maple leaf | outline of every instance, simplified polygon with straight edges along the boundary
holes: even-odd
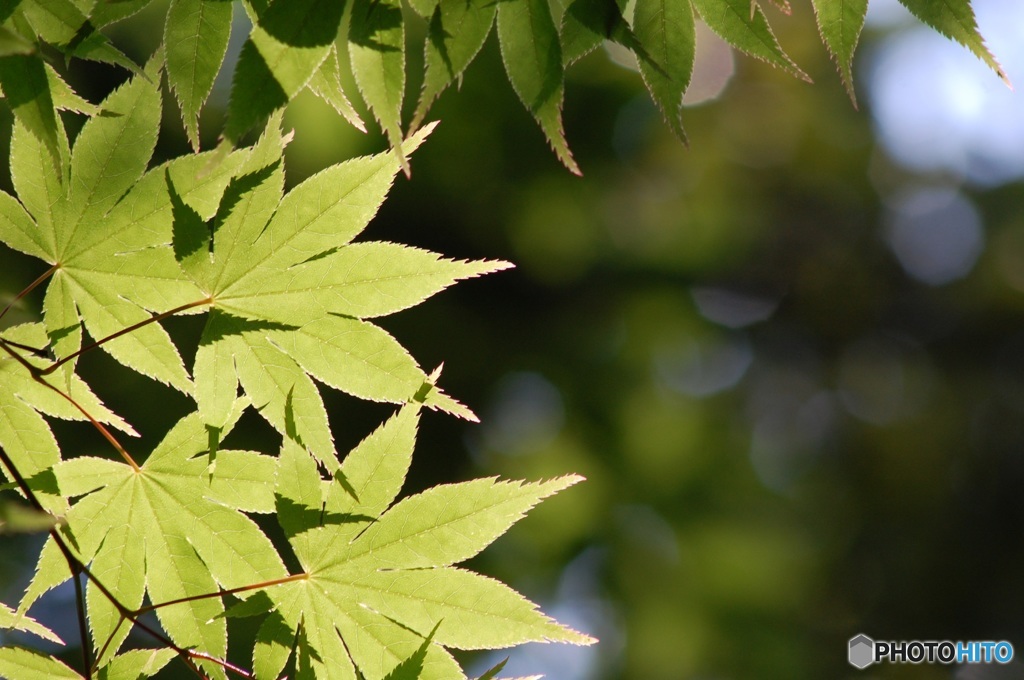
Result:
[[[53,468],[62,495],[81,496],[66,515],[62,533],[94,575],[126,609],[138,610],[147,592],[164,629],[181,648],[197,647],[219,659],[226,655],[226,624],[216,616],[224,611],[217,588],[238,588],[286,576],[284,567],[268,537],[243,512],[272,512],[275,459],[252,452],[222,450],[210,456],[208,432],[195,413],[177,423],[140,468],[88,455],[60,463]],[[97,649],[106,650],[101,662],[117,651],[130,629],[110,600],[90,581],[87,591],[90,627]],[[68,577],[67,565],[60,562],[51,537],[42,553],[36,574],[19,609],[24,612],[40,594]],[[224,675],[218,665],[207,669],[218,678]],[[239,401],[233,413],[237,418],[244,403]],[[185,599],[176,605],[159,604]]]
[[[136,77],[115,91],[100,106],[103,113],[87,120],[73,147],[66,180],[54,172],[48,151],[16,121],[11,147],[11,164],[14,187],[20,202],[7,194],[0,195],[0,242],[52,264],[52,273],[44,301],[44,322],[56,357],[72,357],[82,346],[81,324],[97,340],[133,327],[132,331],[103,344],[102,348],[125,366],[189,393],[192,384],[176,349],[159,323],[149,323],[153,314],[203,300],[200,292],[181,272],[169,247],[171,240],[171,203],[165,177],[174,177],[182,199],[204,213],[211,202],[215,206],[235,167],[244,160],[245,152],[231,154],[213,169],[207,168],[212,157],[201,155],[181,158],[146,172],[158,132],[161,102],[157,86],[159,58],[154,58],[147,69],[148,77]],[[68,144],[62,125],[58,128],[61,146]]]
[[[396,403],[417,399],[430,406],[472,419],[472,412],[440,391],[398,342],[368,319],[389,314],[418,303],[458,280],[505,268],[508,263],[452,261],[429,252],[390,243],[351,243],[380,207],[400,165],[392,153],[353,159],[319,172],[285,195],[281,152],[289,138],[281,134],[279,116],[273,120],[225,190],[219,209],[210,224],[178,198],[173,180],[167,179],[174,206],[174,250],[181,268],[210,301],[211,312],[198,349],[194,368],[199,414],[215,430],[226,421],[240,384],[264,418],[281,433],[301,444],[329,470],[337,469],[337,458],[324,405],[313,379],[364,399]],[[432,129],[429,125],[404,145],[410,155]]]
[[[0,629],[5,630],[15,630],[28,632],[54,643],[63,644],[62,640],[52,631],[32,618],[16,612],[2,603],[0,603]]]
[[[0,647],[0,677],[18,678],[20,680],[86,680],[83,676],[52,656],[44,655],[36,651],[18,647]],[[103,680],[138,680],[143,677],[151,677],[161,670],[175,655],[175,651],[168,649],[140,649],[130,651],[112,658],[109,662],[98,669],[98,673],[88,676]]]
[[[500,482],[492,478],[435,487],[391,505],[401,488],[411,459],[418,421],[418,405],[407,405],[349,454],[331,482],[323,486],[315,464],[293,442],[286,442],[280,457],[276,491],[278,518],[307,577],[267,589],[269,614],[258,632],[253,664],[258,678],[275,678],[285,664],[293,640],[297,640],[297,667],[299,674],[313,672],[317,678],[384,678],[419,653],[419,678],[461,678],[465,676],[445,648],[472,649],[507,647],[530,641],[554,641],[588,645],[595,641],[544,616],[533,604],[503,584],[453,565],[477,554],[541,500],[581,480],[573,475],[541,483]]]

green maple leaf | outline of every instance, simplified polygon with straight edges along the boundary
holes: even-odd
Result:
[[[806,81],[811,82],[809,78],[782,49],[775,36],[760,5],[751,5],[749,0],[693,0],[693,7],[712,30],[733,46],[751,56],[765,61]]]
[[[309,84],[314,75],[333,50],[345,4],[334,0],[277,0],[273,2],[245,3],[255,26],[242,49],[234,76],[225,137],[236,143],[244,133],[284,106]]]
[[[640,72],[653,98],[663,113],[666,121],[680,140],[685,142],[686,138],[681,122],[682,97],[690,82],[695,56],[695,32],[693,10],[688,0],[637,0],[635,8],[635,26],[636,35],[643,48],[638,57]]]
[[[123,17],[125,13],[116,11],[108,12],[101,7],[96,12],[98,21],[94,22],[87,14],[94,3],[84,3],[73,0],[21,0],[16,11],[40,41],[56,46],[70,56],[118,65],[136,73],[140,72],[138,66],[113,45],[106,36],[99,32],[95,27]],[[139,0],[131,0],[132,12],[141,7]]]
[[[335,45],[310,80],[307,87],[312,92],[332,107],[357,129],[366,133],[366,126],[354,108],[344,90],[341,80],[341,68],[337,49]]]
[[[0,629],[5,630],[14,630],[27,632],[52,642],[59,644],[63,644],[63,642],[53,631],[39,623],[34,619],[23,614],[19,614],[4,604],[0,602]]]
[[[1005,71],[986,46],[978,30],[976,19],[970,0],[899,0],[903,5],[919,19],[946,37],[955,40],[968,48],[991,69],[1010,87],[1010,81]]]
[[[62,532],[79,557],[122,605],[136,611],[146,595],[156,604],[219,592],[218,588],[238,588],[285,576],[285,569],[268,537],[243,512],[272,512],[275,459],[252,452],[222,451],[209,455],[209,434],[195,413],[178,422],[140,468],[105,459],[84,456],[55,465],[54,473],[63,496],[82,496],[67,512]],[[195,647],[222,659],[226,653],[226,628],[224,620],[215,618],[224,611],[220,598],[207,597],[156,608],[162,627],[181,648]],[[106,659],[116,651],[131,629],[113,605],[91,580],[87,589],[90,629],[97,649],[106,649]],[[67,569],[56,557],[52,538],[43,551],[35,578],[19,609],[24,612],[40,594],[68,577]],[[212,665],[208,671],[222,678],[221,669]]]
[[[182,274],[170,250],[172,206],[165,179],[173,176],[182,198],[202,212],[214,205],[245,153],[233,153],[211,170],[211,156],[187,156],[146,172],[158,132],[161,104],[156,78],[158,58],[151,61],[149,78],[137,77],[115,91],[100,105],[105,114],[88,119],[71,151],[67,182],[54,172],[46,150],[17,122],[11,146],[12,178],[20,202],[7,194],[0,195],[0,242],[52,264],[53,271],[44,302],[44,321],[56,357],[70,357],[82,347],[81,324],[94,339],[104,338],[137,324],[146,324],[101,346],[119,362],[137,371],[188,393],[192,386],[180,356],[159,324],[149,322],[153,314],[202,300],[196,286]],[[61,127],[61,145],[68,146]]]
[[[485,0],[461,0],[454,2],[439,2],[432,9],[432,13],[423,14],[430,18],[427,38],[425,42],[425,75],[419,102],[411,124],[412,129],[418,128],[434,100],[454,81],[459,78],[484,45],[495,19],[498,4]]]
[[[353,0],[348,40],[351,63],[357,85],[365,101],[385,131],[407,174],[409,170],[402,151],[401,110],[404,96],[406,68],[405,59],[405,31],[400,0]]]
[[[199,112],[210,92],[227,50],[232,18],[232,3],[221,0],[172,0],[168,9],[164,39],[168,80],[178,99],[186,131],[193,148],[199,149],[198,124]]]
[[[484,649],[507,647],[530,641],[554,641],[589,645],[593,639],[556,623],[508,586],[453,565],[476,555],[541,500],[581,480],[573,475],[541,483],[500,482],[493,478],[436,487],[392,505],[399,492],[409,466],[418,422],[418,405],[407,405],[348,455],[332,481],[324,487],[313,461],[292,443],[287,441],[278,462],[277,493],[278,518],[307,577],[265,590],[271,611],[259,630],[253,663],[258,678],[275,678],[286,661],[292,641],[298,639],[297,658],[299,677],[311,672],[317,677],[382,679],[419,654],[417,678],[465,678],[445,648]]]
[[[81,676],[76,672],[63,663],[52,657],[33,650],[17,647],[6,647],[0,647],[0,677],[21,678],[28,680],[80,680]]]
[[[510,82],[522,102],[538,122],[555,152],[565,167],[575,174],[581,174],[565,139],[561,115],[564,90],[563,60],[559,35],[546,0],[512,0],[498,4],[497,23],[502,56]]]
[[[856,99],[853,85],[852,66],[853,57],[864,23],[869,0],[812,0],[820,34],[837,63],[843,83],[852,102],[856,105]]]
[[[84,677],[57,659],[32,650],[18,647],[0,647],[0,677],[18,678],[18,680],[84,680]],[[113,658],[94,675],[98,680],[138,680],[143,677],[151,677],[161,670],[176,655],[172,649],[141,649],[130,651]]]
[[[282,434],[301,443],[331,471],[338,465],[324,406],[314,379],[361,398],[396,403],[418,398],[430,406],[470,418],[473,414],[439,390],[397,341],[369,320],[413,305],[462,278],[475,276],[509,266],[502,262],[463,262],[444,259],[433,253],[388,243],[350,243],[376,213],[400,166],[391,153],[354,159],[324,170],[283,195],[284,175],[280,151],[287,140],[273,121],[225,191],[219,210],[210,225],[186,204],[175,202],[174,249],[182,269],[210,301],[211,313],[195,359],[196,396],[201,417],[214,429],[223,426],[240,384],[262,416]],[[412,153],[430,131],[428,127],[405,144],[405,153]],[[169,180],[172,196],[177,196],[173,181]]]

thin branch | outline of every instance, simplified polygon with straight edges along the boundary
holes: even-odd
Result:
[[[80,579],[81,570],[77,568],[77,564],[72,564],[72,579],[74,583],[76,598],[76,606],[84,665],[86,672],[86,679],[91,680],[93,673],[92,661],[90,657],[90,646],[88,640],[88,634],[84,608],[85,600]]]
[[[276,585],[308,579],[309,575],[306,572],[286,577],[269,581],[198,595],[185,597],[143,607],[133,613],[142,614],[172,605],[212,598],[230,594],[268,588]]]
[[[20,343],[7,339],[3,341],[10,346],[26,351],[40,358],[48,358],[48,356],[46,348],[38,348],[28,345]]]
[[[0,337],[0,347],[25,368],[36,382],[52,390],[65,399],[87,418],[90,422],[118,452],[126,462],[136,471],[140,470],[139,466],[112,434],[103,424],[98,421],[70,395],[43,379],[43,374],[39,369],[28,362],[24,357],[13,351],[6,340]]]
[[[209,297],[204,299],[192,302],[158,314],[153,315],[149,318],[127,327],[96,341],[57,361],[40,371],[40,375],[48,375],[64,364],[91,350],[101,346],[105,343],[132,332],[152,323],[158,322],[184,311],[197,307],[210,304],[213,300]]]
[[[246,670],[230,663],[225,660],[219,659],[207,654],[190,650],[185,650],[186,654],[191,657],[196,659],[207,660],[215,663],[223,668],[240,676],[251,680],[255,678],[253,674]]]
[[[52,266],[32,283],[24,289],[8,303],[0,313],[1,320],[15,304],[44,282],[60,268],[56,264]]]

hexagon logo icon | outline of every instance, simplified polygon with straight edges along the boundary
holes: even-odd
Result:
[[[859,669],[863,669],[872,664],[874,660],[874,641],[862,633],[849,640],[848,660],[851,665]]]

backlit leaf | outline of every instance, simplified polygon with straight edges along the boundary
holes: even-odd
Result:
[[[809,82],[809,78],[782,50],[760,6],[755,4],[753,13],[749,0],[692,0],[695,9],[710,28],[733,46],[750,55],[763,60],[796,76]]]
[[[401,112],[405,86],[405,34],[401,6],[398,0],[353,0],[349,34],[349,50],[353,73],[362,96],[385,131],[407,174],[408,168],[402,149]]]
[[[3,91],[4,98],[21,124],[43,143],[50,155],[53,167],[62,173],[61,145],[59,141],[57,121],[46,68],[41,57],[35,54],[0,56],[0,87]]]
[[[333,0],[277,0],[258,16],[258,21],[242,49],[234,77],[225,134],[231,142],[237,142],[242,135],[282,107],[304,88],[330,53],[340,24],[344,3]]]
[[[172,0],[168,11],[164,37],[168,82],[178,98],[186,130],[193,147],[199,149],[198,122],[199,113],[209,94],[226,52],[231,29],[232,3],[221,0]]]
[[[137,472],[127,465],[80,457],[55,467],[58,483],[65,492],[94,487],[67,514],[66,530],[74,536],[85,560],[92,562],[92,570],[126,607],[139,607],[145,592],[157,604],[227,588],[249,585],[285,576],[284,568],[270,542],[257,525],[228,503],[243,489],[258,483],[272,489],[274,469],[234,454],[238,464],[211,467],[208,452],[208,432],[194,413],[172,429]],[[205,598],[156,609],[162,625],[180,646],[196,646],[221,658],[226,652],[224,619],[214,619],[224,608],[219,598]],[[116,633],[119,616],[104,596],[89,585],[90,626],[97,644],[102,646],[108,636],[115,635],[108,653],[112,654],[124,638],[126,626]],[[98,464],[107,469],[100,480],[93,473]],[[209,479],[218,477],[222,492],[212,486]]]
[[[99,669],[97,674],[98,680],[138,680],[142,677],[152,677],[177,656],[173,649],[139,649],[129,651],[112,659],[110,663]]]
[[[297,669],[307,668],[319,677],[404,677],[415,668],[414,678],[464,678],[444,647],[472,649],[509,646],[528,641],[556,641],[587,645],[594,641],[545,617],[535,606],[504,585],[452,565],[475,555],[542,499],[580,480],[574,476],[537,484],[484,480],[432,488],[386,509],[397,494],[407,470],[415,435],[417,408],[408,406],[350,453],[329,488],[327,500],[309,492],[319,475],[306,458],[286,449],[278,475],[278,514],[307,577],[267,590],[281,619],[260,631],[257,646],[278,650],[273,670],[278,670],[284,644],[298,634]]]
[[[581,174],[566,142],[562,123],[563,83],[563,64],[558,32],[553,21],[547,0],[516,0],[498,3],[497,23],[502,55],[508,77],[519,98],[539,123],[554,151],[564,165],[575,174]]]
[[[853,57],[863,27],[868,4],[867,0],[812,0],[821,36],[836,61],[844,85],[852,101],[856,102],[851,69]]]
[[[81,680],[81,676],[63,663],[49,655],[19,647],[6,647],[0,647],[0,677],[15,678],[22,680]]]
[[[13,610],[0,602],[0,629],[5,630],[16,630],[28,632],[47,640],[59,644],[63,644],[61,640],[55,633],[32,618],[24,615],[19,615]]]
[[[366,132],[365,124],[353,107],[342,86],[340,74],[340,68],[337,50],[335,46],[311,78],[308,86],[311,91],[331,106],[359,131]]]
[[[1009,78],[1001,66],[988,49],[979,33],[973,9],[969,0],[900,0],[901,3],[917,17],[943,35],[960,43],[969,49],[1009,85]]]
[[[411,125],[412,130],[418,128],[435,99],[453,82],[459,79],[485,43],[495,19],[498,4],[487,0],[456,0],[437,3],[430,18],[425,48],[425,76],[420,98]]]
[[[643,48],[643,52],[638,58],[640,71],[652,97],[662,111],[669,126],[680,140],[686,140],[681,121],[682,97],[689,84],[695,56],[695,32],[693,11],[688,0],[636,0],[634,26],[636,36]]]

